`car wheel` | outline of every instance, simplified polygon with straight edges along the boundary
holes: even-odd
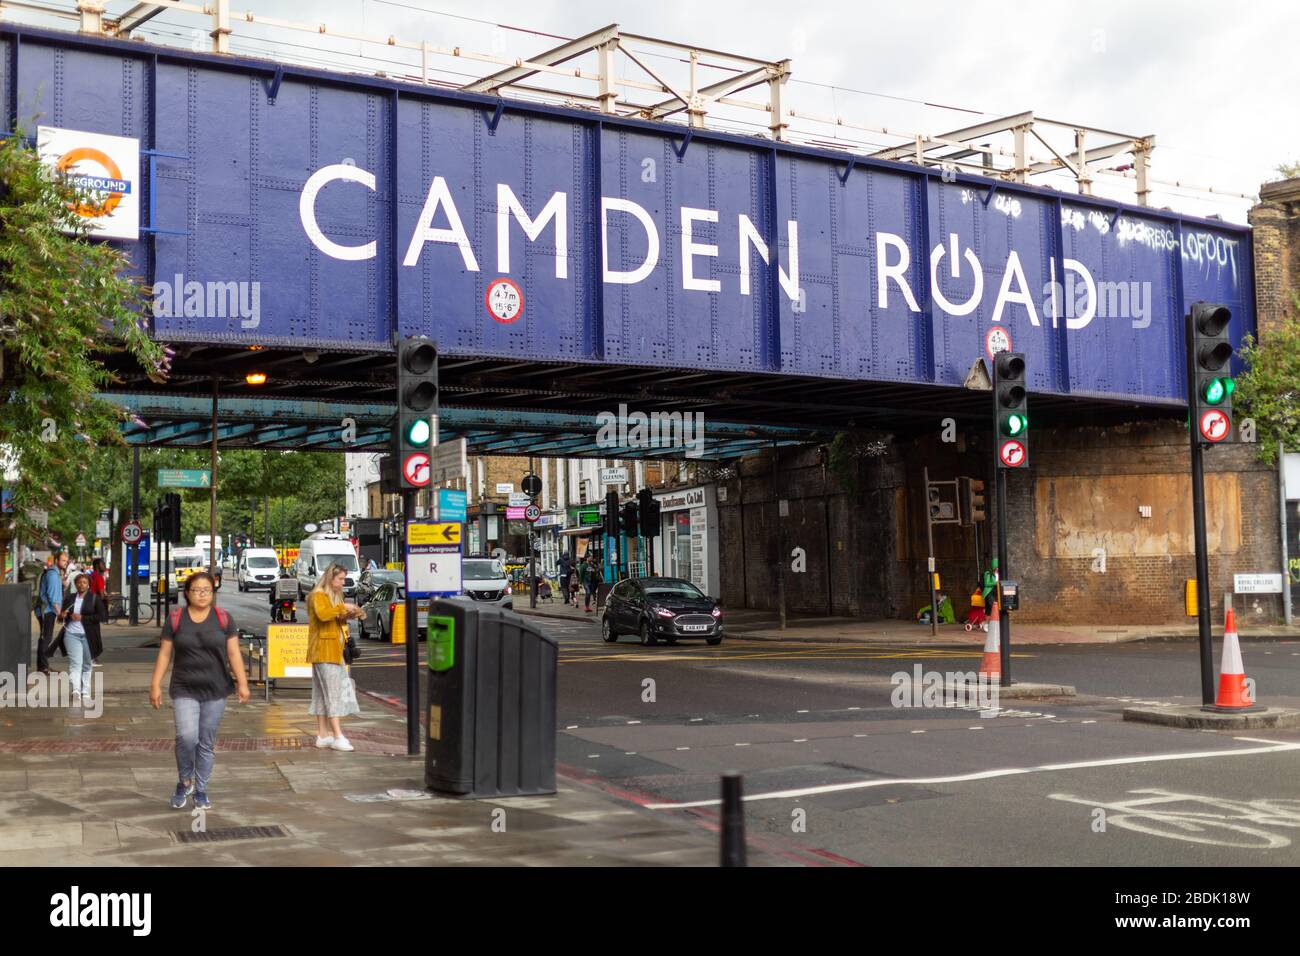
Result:
[[[711,646],[715,646],[719,645],[722,641],[721,637],[707,638],[706,641],[707,645]]]
[[[612,628],[608,614],[602,618],[602,626],[601,633],[603,641],[607,643],[612,643],[617,641],[618,635]]]
[[[640,634],[640,642],[642,646],[654,646],[659,643],[651,630],[649,622],[643,622]]]

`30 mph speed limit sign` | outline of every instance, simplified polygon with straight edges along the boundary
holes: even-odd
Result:
[[[129,521],[123,525],[120,534],[122,542],[128,545],[133,545],[139,543],[143,535],[143,530],[141,525],[135,521]]]

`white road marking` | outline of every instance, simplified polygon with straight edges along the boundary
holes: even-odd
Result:
[[[807,742],[808,738],[797,738],[799,739],[794,739],[793,742],[798,743]]]
[[[674,748],[678,751],[687,751],[691,749],[689,746],[683,746]]]
[[[914,730],[910,732],[913,734],[923,734],[927,731],[923,730]]]
[[[985,729],[984,727],[976,726],[972,726],[967,728],[968,730],[973,731],[981,731]]]
[[[797,710],[796,713],[802,714],[806,714],[810,711],[806,709],[801,709],[803,710]]]
[[[587,754],[587,759],[595,759],[599,758],[600,754],[589,754],[588,756]]]
[[[778,799],[787,799],[831,793],[880,787],[906,785],[927,785],[970,782],[1018,775],[1104,767],[1300,751],[1300,743],[1282,743],[1275,741],[1264,741],[1270,745],[1263,747],[1136,756],[1011,768],[1003,768],[964,774],[922,778],[868,780],[746,795],[743,800],[747,802]],[[669,810],[721,805],[720,799],[677,803],[646,804],[646,809]],[[1256,738],[1233,738],[1252,742]]]
[[[853,734],[853,737],[857,738],[866,737],[869,735],[865,733],[855,733],[857,734]]]
[[[578,729],[580,725],[567,725],[566,729]]]
[[[1090,720],[1084,720],[1080,722],[1083,724],[1093,724],[1097,722],[1095,719],[1088,719]]]
[[[627,725],[637,725],[642,722],[639,720],[630,720],[626,721]]]
[[[705,718],[690,718],[690,722],[699,722],[703,720]]]
[[[746,742],[738,742],[733,745],[737,747],[741,747],[750,746],[750,743]]]

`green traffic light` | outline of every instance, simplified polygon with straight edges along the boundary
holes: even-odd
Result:
[[[1226,395],[1230,397],[1235,390],[1235,382],[1232,378],[1223,379]]]
[[[409,446],[420,447],[427,445],[431,437],[431,429],[430,422],[426,419],[419,419],[412,422],[408,427],[406,435],[406,441]]]
[[[1027,426],[1027,419],[1023,416],[1016,414],[1009,414],[1004,421],[1004,432],[1009,436],[1014,437],[1019,435],[1024,431]]]
[[[1207,381],[1204,386],[1203,391],[1203,396],[1206,402],[1213,405],[1222,402],[1227,393],[1223,379],[1215,378]]]

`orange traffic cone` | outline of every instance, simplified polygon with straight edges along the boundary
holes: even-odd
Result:
[[[1261,709],[1252,698],[1245,674],[1235,622],[1234,610],[1230,606],[1226,611],[1225,629],[1217,698],[1213,710],[1236,712],[1252,709]]]
[[[988,621],[988,627],[983,656],[979,671],[980,676],[988,678],[1000,678],[1001,674],[1000,657],[1000,616],[998,603],[991,601],[991,611]]]

